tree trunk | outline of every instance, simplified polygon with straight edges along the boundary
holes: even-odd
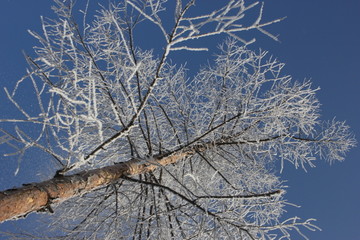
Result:
[[[150,161],[140,161],[137,159],[132,159],[126,162],[118,163],[111,166],[80,172],[76,174],[64,176],[60,175],[46,181],[38,183],[27,184],[19,188],[7,190],[0,192],[0,222],[21,217],[35,211],[41,211],[46,210],[52,212],[50,204],[60,202],[65,200],[94,190],[101,186],[105,186],[117,180],[123,176],[135,175],[152,171],[160,166],[165,166],[169,164],[174,163],[194,153],[189,151],[182,153],[178,153],[168,156],[160,155],[155,157]]]

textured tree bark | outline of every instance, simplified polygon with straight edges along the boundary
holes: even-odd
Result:
[[[42,182],[29,184],[19,188],[7,190],[0,192],[0,222],[18,218],[26,215],[32,212],[45,210],[52,211],[50,204],[60,202],[73,197],[92,191],[99,187],[107,185],[117,180],[123,176],[135,175],[152,171],[161,166],[165,166],[169,164],[174,163],[192,154],[191,152],[185,152],[163,157],[159,156],[149,161],[141,161],[137,159],[132,159],[126,162],[118,163],[111,166],[80,172],[76,174],[64,176],[56,176],[49,180]]]

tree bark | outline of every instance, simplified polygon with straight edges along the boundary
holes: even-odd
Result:
[[[126,162],[119,163],[101,168],[80,172],[76,174],[63,176],[56,176],[49,180],[38,183],[27,184],[20,188],[10,189],[0,192],[0,222],[25,216],[29,213],[36,211],[40,211],[47,210],[52,212],[51,203],[58,203],[70,198],[89,192],[103,186],[105,186],[117,180],[123,176],[137,175],[143,173],[150,172],[161,166],[165,166],[169,164],[174,163],[194,153],[189,151],[188,152],[178,153],[167,156],[162,155],[156,156],[151,160],[147,161],[141,161],[137,159],[132,159]]]

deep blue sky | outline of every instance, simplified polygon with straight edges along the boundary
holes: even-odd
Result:
[[[360,133],[360,33],[360,0],[346,0],[342,1],[328,0],[265,0],[264,18],[269,20],[275,18],[287,16],[284,21],[269,28],[272,33],[280,35],[281,43],[275,42],[268,38],[257,34],[258,42],[251,48],[261,48],[269,51],[281,61],[287,63],[285,71],[297,80],[311,78],[315,87],[320,85],[321,91],[317,94],[322,106],[322,114],[324,119],[331,119],[336,116],[337,120],[346,120],[359,139]],[[300,169],[295,171],[292,166],[287,166],[283,174],[283,178],[288,180],[289,189],[287,197],[290,201],[303,207],[299,209],[289,208],[290,215],[296,215],[303,218],[318,218],[318,225],[324,230],[320,232],[306,232],[307,236],[314,240],[345,239],[350,240],[360,239],[358,228],[360,221],[360,161],[360,152],[358,148],[351,150],[344,163],[336,163],[331,166],[319,161],[315,169],[308,169],[307,173]],[[5,95],[2,89],[5,85],[11,90],[16,81],[25,74],[26,64],[22,54],[22,50],[31,54],[36,41],[27,33],[27,29],[40,30],[40,15],[47,16],[51,15],[50,7],[52,2],[48,0],[1,0],[0,5],[0,27],[1,31],[0,46],[0,118],[4,118],[10,115],[13,109],[5,99]],[[28,179],[32,179],[31,174],[35,174],[31,164],[25,166],[16,178],[12,174],[16,167],[16,158],[11,159],[0,156],[0,190],[17,185]],[[205,0],[212,4],[216,0]],[[0,230],[4,230],[4,225],[0,226]]]

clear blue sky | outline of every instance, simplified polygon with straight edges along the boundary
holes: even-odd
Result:
[[[272,33],[280,35],[281,43],[275,42],[268,38],[257,34],[258,42],[251,48],[261,48],[269,51],[281,61],[287,63],[285,71],[296,79],[311,78],[315,86],[321,87],[318,97],[322,105],[322,111],[323,119],[332,119],[335,115],[338,120],[347,120],[359,140],[360,132],[360,0],[346,0],[342,1],[328,0],[265,0],[264,18],[269,20],[275,18],[287,16],[284,21],[269,28]],[[283,174],[283,179],[287,179],[289,187],[287,197],[289,201],[302,206],[300,209],[288,207],[290,214],[305,218],[312,217],[318,219],[318,225],[324,230],[320,232],[305,232],[310,239],[321,240],[353,240],[360,239],[360,234],[358,227],[360,220],[360,151],[357,147],[349,153],[345,162],[329,165],[319,161],[315,169],[308,169],[307,173],[300,169],[295,171],[292,166],[287,166]],[[40,15],[47,16],[52,14],[50,8],[51,0],[0,0],[0,27],[1,31],[0,46],[0,118],[4,118],[12,114],[13,109],[5,98],[5,94],[2,89],[5,86],[12,89],[16,81],[25,74],[26,64],[22,54],[22,50],[30,54],[36,42],[25,30],[30,29],[40,32]],[[16,178],[12,175],[16,167],[17,158],[5,158],[0,155],[0,190],[33,180],[34,169],[30,163],[24,162],[24,167]],[[0,225],[0,232],[10,225]],[[213,4],[216,0],[205,0]],[[5,149],[1,145],[0,154]]]

